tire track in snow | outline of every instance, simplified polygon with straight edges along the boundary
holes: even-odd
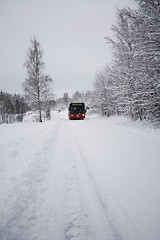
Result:
[[[86,239],[85,236],[85,229],[82,223],[81,219],[81,215],[80,202],[79,193],[77,189],[77,183],[75,174],[74,170],[72,170],[70,169],[65,175],[66,186],[65,199],[66,200],[65,207],[65,240],[78,239]]]
[[[113,217],[109,214],[107,203],[103,201],[97,188],[95,180],[91,172],[87,163],[87,161],[79,145],[75,135],[70,127],[70,131],[72,140],[72,144],[76,150],[77,153],[75,153],[77,164],[76,162],[78,168],[82,168],[79,177],[79,183],[81,186],[82,175],[81,177],[82,173],[85,177],[86,181],[86,186],[88,181],[88,188],[90,188],[90,194],[92,195],[92,199],[86,204],[91,204],[91,202],[93,203],[92,210],[90,206],[85,208],[86,213],[84,215],[86,216],[86,220],[83,221],[87,221],[94,222],[92,227],[95,227],[95,231],[94,229],[89,229],[88,231],[92,232],[93,235],[88,239],[96,239],[98,240],[103,239],[101,240],[107,239],[120,240],[124,239],[121,234],[118,230],[114,222]],[[80,189],[84,190],[83,185]],[[101,218],[101,225],[99,221],[100,219],[98,218]],[[82,201],[86,201],[84,200],[82,199]],[[82,198],[84,198],[83,195]]]
[[[79,191],[76,173],[76,167],[73,160],[71,152],[71,143],[68,137],[68,129],[67,122],[65,122],[63,130],[63,145],[62,143],[63,149],[63,154],[62,158],[64,159],[65,173],[64,171],[65,189],[64,195],[65,207],[64,217],[65,219],[65,227],[64,232],[65,236],[65,240],[86,240],[85,231],[85,227],[81,219],[81,205],[80,200]]]

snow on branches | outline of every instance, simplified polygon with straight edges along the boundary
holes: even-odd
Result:
[[[113,53],[113,61],[112,66],[107,66],[105,70],[98,73],[95,82],[95,90],[97,98],[97,103],[102,113],[109,116],[116,113],[130,116],[134,119],[146,119],[160,125],[160,3],[156,0],[135,0],[138,4],[138,8],[134,10],[128,8],[122,9],[117,11],[117,23],[111,27],[114,34],[114,39],[106,38],[107,42],[112,45]]]

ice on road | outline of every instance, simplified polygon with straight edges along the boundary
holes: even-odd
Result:
[[[0,240],[115,240],[160,240],[160,189],[159,185],[160,179],[160,135],[127,127],[114,124],[106,119],[87,117],[84,121],[78,120],[74,121],[68,120],[66,112],[54,114],[52,120],[44,123],[33,123],[25,122],[21,124],[0,125]]]

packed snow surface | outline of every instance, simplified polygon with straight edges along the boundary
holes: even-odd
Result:
[[[84,120],[70,121],[67,117],[67,112],[53,113],[53,120],[40,123],[26,121],[25,123],[1,125],[0,128],[0,240],[123,240],[160,240],[160,134],[158,130],[152,131],[141,126],[137,127],[121,118],[114,118],[106,119],[89,116]]]

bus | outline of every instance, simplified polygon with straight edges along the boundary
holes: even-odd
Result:
[[[68,116],[70,120],[75,119],[79,119],[83,120],[85,117],[86,110],[85,109],[85,104],[83,103],[70,103],[68,111]]]

